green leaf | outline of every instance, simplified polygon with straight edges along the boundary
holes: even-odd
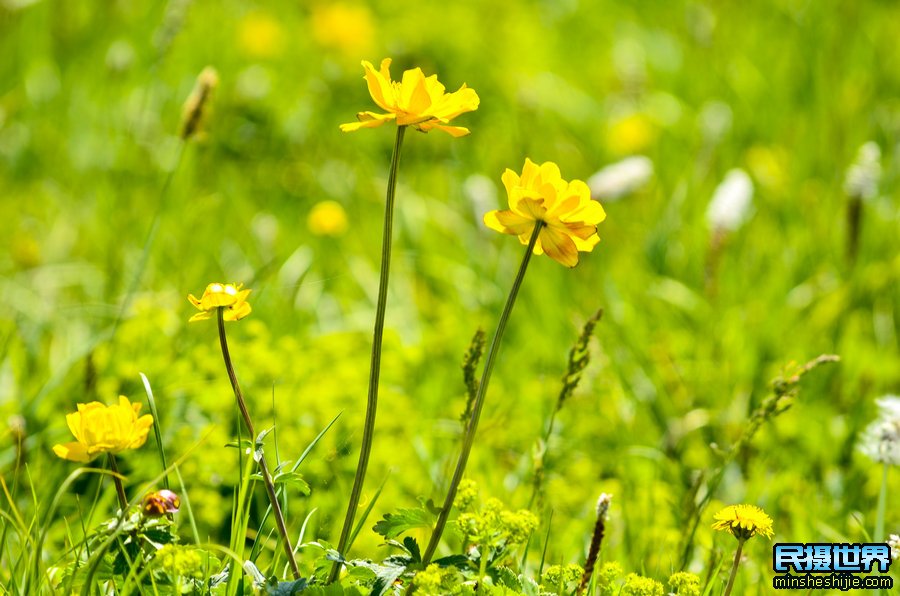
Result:
[[[516,591],[520,591],[522,587],[518,577],[511,569],[505,566],[498,566],[493,571],[494,578],[496,583]]]
[[[305,577],[294,581],[282,582],[275,580],[268,582],[266,586],[266,594],[277,596],[290,596],[303,592],[308,585],[308,581]]]
[[[461,569],[467,569],[471,567],[471,560],[467,556],[459,554],[454,554],[434,560],[433,563],[443,567],[455,567]]]
[[[406,568],[402,567],[387,566],[379,569],[376,573],[376,579],[372,586],[370,596],[383,596],[388,592],[395,582],[404,572]]]
[[[414,538],[408,536],[403,538],[403,544],[408,552],[411,556],[415,563],[421,562],[421,554],[419,546],[417,542]]]
[[[384,515],[383,519],[376,523],[372,530],[388,539],[394,538],[408,530],[416,528],[420,528],[431,527],[433,520],[433,515],[429,512],[420,508],[413,509],[401,509],[394,513],[389,513]]]
[[[276,485],[281,484],[298,488],[300,492],[305,496],[309,496],[311,492],[311,489],[309,485],[304,479],[302,475],[296,472],[285,472],[274,475],[273,481]]]

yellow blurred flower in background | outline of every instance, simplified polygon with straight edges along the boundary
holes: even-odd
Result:
[[[759,507],[752,505],[741,504],[728,506],[714,515],[716,522],[712,525],[713,529],[730,532],[741,541],[759,534],[769,538],[773,535],[773,520]]]
[[[307,220],[307,226],[311,233],[318,236],[340,236],[347,230],[348,224],[346,212],[341,204],[333,200],[324,200],[313,206],[308,215]]]
[[[337,2],[319,4],[313,7],[310,19],[313,39],[320,45],[327,48],[338,50],[346,56],[358,57],[367,54],[372,50],[375,37],[375,28],[371,13],[365,5]]]
[[[610,124],[606,139],[606,143],[609,150],[618,155],[629,155],[645,152],[655,141],[657,137],[657,130],[649,117],[641,113],[633,113],[614,121]]]
[[[93,402],[86,404],[77,404],[77,411],[66,416],[67,425],[77,441],[54,445],[53,452],[61,458],[80,463],[86,463],[102,453],[116,454],[126,450],[140,448],[146,441],[153,419],[152,415],[137,416],[142,406],[138,403],[131,403],[126,396],[120,396],[117,404],[108,406],[99,402]]]
[[[241,50],[247,55],[254,58],[270,58],[280,55],[284,46],[284,33],[279,21],[272,16],[264,12],[250,12],[241,19],[238,25],[238,43]]]
[[[193,322],[213,318],[218,308],[224,308],[223,317],[225,321],[237,321],[249,315],[253,308],[245,300],[252,290],[243,288],[243,284],[232,284],[210,283],[199,300],[191,294],[187,298],[200,312],[191,317],[189,322]]]
[[[522,243],[528,245],[536,222],[544,222],[534,249],[535,254],[545,254],[566,266],[573,267],[578,263],[578,251],[590,252],[600,239],[597,233],[597,225],[605,219],[606,215],[600,203],[591,199],[589,187],[581,180],[564,181],[557,165],[552,162],[545,162],[539,166],[527,158],[521,176],[508,168],[501,178],[508,194],[509,210],[493,210],[484,215],[484,223],[489,228],[505,234],[517,235]]]
[[[404,71],[401,81],[392,81],[389,70],[391,58],[384,58],[378,72],[369,61],[362,61],[370,95],[377,105],[388,113],[382,114],[368,111],[357,113],[358,123],[341,124],[341,131],[348,132],[380,126],[393,120],[400,126],[413,126],[424,133],[436,127],[456,137],[465,136],[470,132],[467,128],[445,125],[457,116],[477,109],[480,101],[476,92],[464,84],[455,92],[446,94],[444,85],[439,82],[436,75],[426,77],[420,67]]]

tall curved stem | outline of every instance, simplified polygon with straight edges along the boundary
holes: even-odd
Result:
[[[402,144],[406,127],[398,126],[392,154],[386,196],[382,243],[380,275],[370,366],[367,400],[362,442],[355,476],[337,550],[345,557],[364,483],[373,442],[379,385],[383,331],[386,308],[392,244],[392,234],[396,184]],[[338,577],[342,565],[335,561],[327,582],[332,584]]]
[[[517,274],[501,315],[485,361],[484,369],[473,406],[471,417],[467,426],[461,451],[450,486],[428,546],[423,557],[423,565],[428,566],[436,550],[450,514],[459,484],[462,479],[473,444],[486,393],[501,340],[514,305],[541,230],[544,224],[539,220],[535,225]]]
[[[220,306],[217,310],[217,317],[220,345],[225,365],[240,411],[253,443],[253,457],[257,460],[270,504],[275,515],[276,525],[280,535],[287,559],[295,579],[300,579],[300,572],[294,555],[290,538],[288,534],[282,510],[274,488],[274,484],[261,448],[257,451],[255,443],[257,435],[233,366],[227,342],[224,323],[224,308]],[[242,445],[238,445],[238,449],[242,449]]]

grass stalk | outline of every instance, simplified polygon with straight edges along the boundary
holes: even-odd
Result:
[[[538,238],[544,223],[538,220],[535,225],[515,279],[502,312],[486,358],[484,368],[464,438],[461,452],[445,499],[434,530],[422,560],[424,568],[430,563],[439,543],[451,511],[459,484],[462,479],[473,445],[481,412],[484,404],[486,393],[501,341]]]
[[[337,549],[346,559],[346,552],[364,483],[373,441],[378,395],[384,321],[386,312],[387,292],[390,271],[393,219],[397,176],[403,139],[406,126],[398,126],[393,149],[387,186],[383,229],[380,274],[371,357],[366,410],[361,448],[349,501],[338,544]],[[340,562],[335,562],[328,578],[328,583],[332,583],[338,578],[341,566]]]

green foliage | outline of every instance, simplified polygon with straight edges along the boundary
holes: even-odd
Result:
[[[682,596],[700,596],[701,592],[700,583],[700,578],[695,574],[687,572],[677,572],[670,576],[667,583],[670,591],[670,593]]]
[[[407,531],[413,529],[430,527],[434,521],[434,517],[430,512],[423,508],[415,508],[413,509],[401,509],[394,513],[388,513],[372,528],[375,532],[388,539],[394,538]]]

